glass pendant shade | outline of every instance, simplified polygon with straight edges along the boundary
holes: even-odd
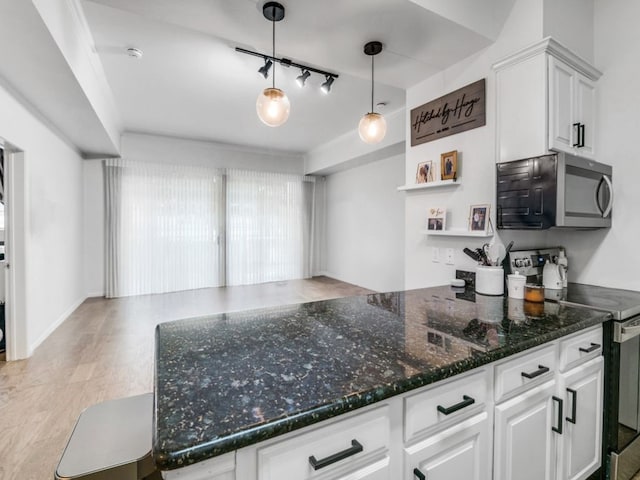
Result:
[[[261,121],[268,126],[275,127],[282,125],[287,121],[290,111],[290,103],[288,98],[284,92],[277,88],[266,88],[259,96],[256,103],[257,114]]]
[[[364,115],[360,121],[358,129],[360,138],[365,142],[371,144],[379,143],[385,136],[386,132],[386,122],[382,114],[372,112]]]

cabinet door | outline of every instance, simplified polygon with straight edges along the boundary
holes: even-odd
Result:
[[[603,384],[603,358],[599,357],[562,375],[560,382],[561,396],[565,397],[565,427],[560,444],[558,464],[559,468],[559,480],[578,480],[585,479],[601,465],[602,412]]]
[[[595,158],[595,150],[594,143],[595,139],[596,121],[595,109],[596,103],[596,90],[594,82],[593,82],[583,75],[575,73],[575,85],[576,95],[575,100],[575,121],[580,123],[585,127],[582,127],[582,140],[583,146],[579,147],[576,151],[578,155],[588,158]]]
[[[420,474],[429,480],[491,480],[491,437],[489,416],[488,412],[484,412],[430,437],[425,440],[405,449],[404,479],[420,480]]]
[[[553,380],[495,406],[494,480],[552,480],[556,478],[556,459],[555,454],[557,433],[552,431],[552,427],[558,427],[559,404],[553,398],[557,383]]]
[[[572,125],[578,120],[574,120],[574,104],[575,100],[574,83],[574,77],[576,73],[573,69],[562,62],[550,56],[549,59],[549,104],[548,108],[549,134],[549,149],[571,153],[576,152],[573,147],[576,130]]]

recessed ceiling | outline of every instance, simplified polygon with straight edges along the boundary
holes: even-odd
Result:
[[[306,152],[330,140],[355,129],[361,116],[370,109],[370,58],[362,52],[363,45],[370,40],[381,40],[385,50],[375,58],[376,102],[387,102],[386,113],[404,108],[406,88],[489,45],[491,40],[407,0],[300,0],[285,2],[286,18],[276,24],[276,55],[339,74],[330,95],[323,95],[318,89],[324,77],[313,75],[302,90],[294,83],[299,69],[277,67],[276,85],[287,93],[291,102],[291,113],[287,124],[277,128],[264,126],[256,117],[255,102],[260,91],[272,82],[257,75],[262,59],[234,52],[236,46],[265,53],[271,52],[271,24],[262,15],[262,1],[245,0],[84,0],[83,6],[99,53],[124,123],[125,131],[143,132],[295,152]],[[126,47],[137,47],[145,53],[139,60],[127,56]]]

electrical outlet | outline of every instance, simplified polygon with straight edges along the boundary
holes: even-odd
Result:
[[[433,247],[432,250],[432,262],[436,263],[440,262],[440,249],[436,247]]]
[[[447,248],[445,254],[445,263],[448,265],[454,265],[454,249],[452,248]]]

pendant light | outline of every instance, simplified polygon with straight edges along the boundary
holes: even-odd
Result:
[[[261,121],[267,125],[272,127],[276,127],[285,123],[289,117],[290,109],[290,103],[285,93],[281,90],[275,87],[275,67],[274,65],[272,76],[272,87],[266,88],[263,91],[258,97],[256,104],[257,114]],[[273,57],[275,57],[275,22],[284,19],[284,8],[280,3],[274,2],[266,2],[263,7],[263,14],[266,19],[272,21],[272,37]]]
[[[377,41],[365,43],[364,50],[364,54],[371,56],[371,111],[363,116],[359,123],[358,129],[360,138],[366,143],[375,144],[380,142],[384,137],[386,133],[386,121],[382,115],[374,112],[374,56],[378,54],[382,51],[382,43]]]

